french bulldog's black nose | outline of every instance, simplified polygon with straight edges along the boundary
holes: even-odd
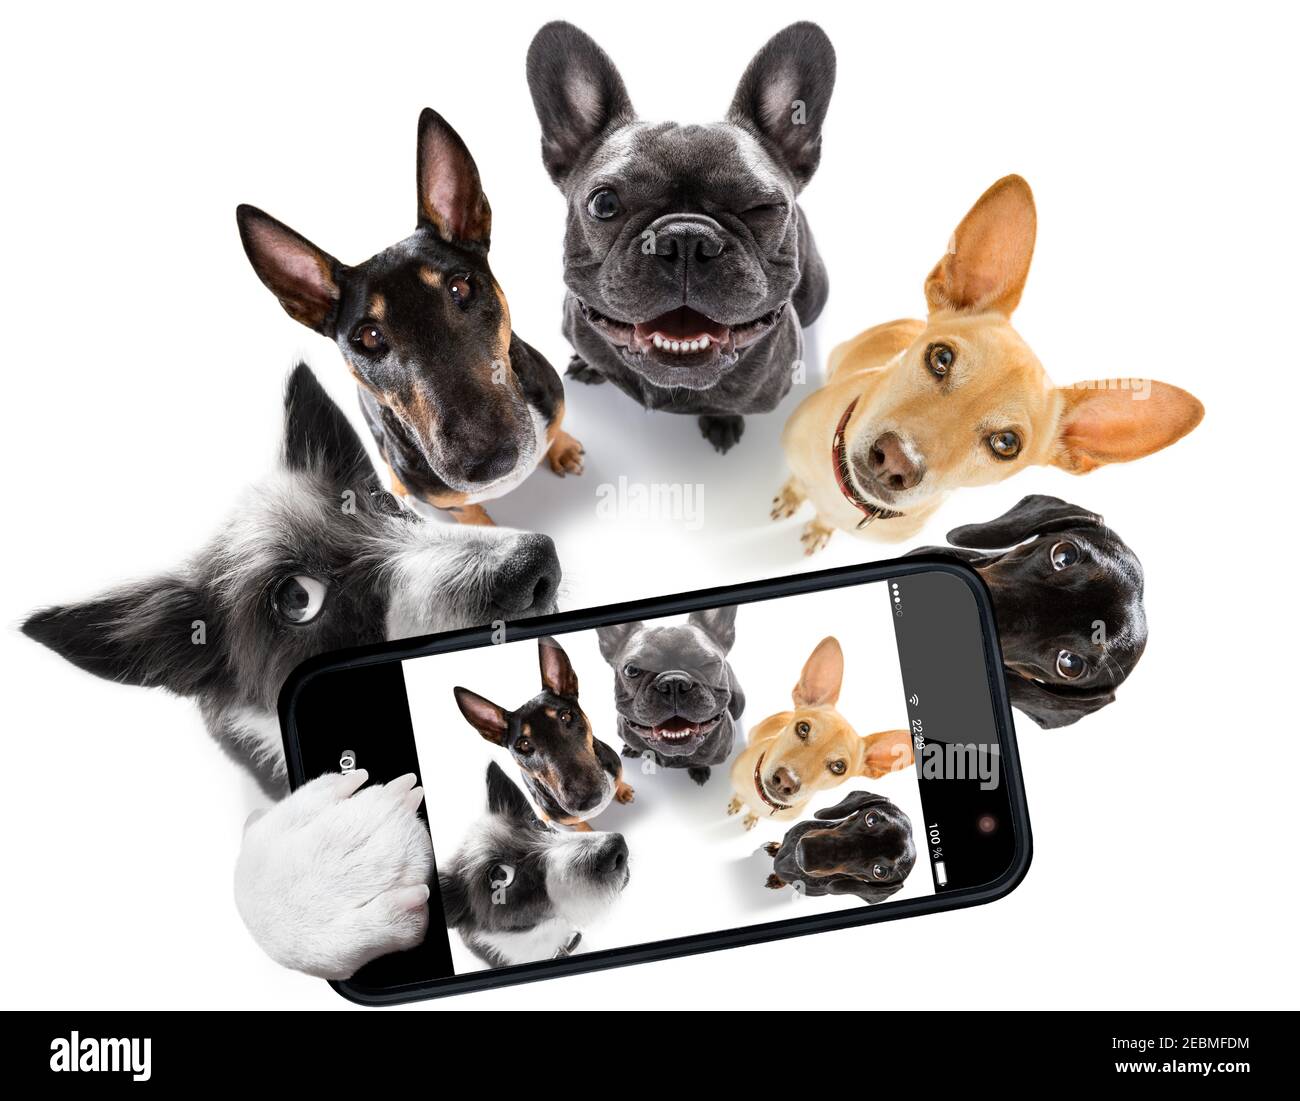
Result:
[[[923,463],[912,459],[901,438],[895,433],[889,432],[878,437],[872,445],[868,454],[868,469],[873,478],[886,488],[895,491],[904,491],[915,487],[924,477],[925,469]]]
[[[769,784],[774,788],[775,793],[784,798],[789,798],[797,794],[801,787],[801,783],[797,776],[784,766],[779,766],[773,773]]]
[[[653,685],[656,691],[664,695],[670,696],[675,701],[679,700],[694,689],[694,682],[686,673],[678,671],[668,671],[657,676]]]
[[[628,846],[621,834],[612,834],[606,841],[600,850],[597,858],[596,869],[601,875],[609,875],[619,873],[626,869],[628,858]]]
[[[507,613],[522,614],[541,607],[548,607],[554,600],[561,574],[560,566],[554,543],[548,536],[530,533],[517,536],[508,545],[506,559],[492,576],[490,598],[493,604]]]
[[[725,243],[721,228],[715,221],[701,216],[670,217],[655,222],[650,228],[654,235],[655,254],[660,258],[675,265],[682,260],[692,263],[706,263],[717,258],[724,251]]]

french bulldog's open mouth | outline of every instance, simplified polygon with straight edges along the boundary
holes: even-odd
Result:
[[[843,496],[863,514],[863,518],[856,527],[860,529],[879,519],[891,519],[901,517],[903,513],[886,508],[867,499],[853,481],[848,455],[846,439],[846,427],[859,399],[855,398],[846,408],[839,421],[833,438],[831,456],[837,484]]]
[[[721,713],[700,721],[693,721],[681,716],[675,716],[655,725],[640,724],[625,717],[623,721],[641,738],[652,743],[669,754],[688,752],[696,747],[717,728],[723,717]]]
[[[712,365],[726,366],[734,362],[741,350],[757,341],[775,326],[784,312],[784,305],[744,324],[728,327],[685,305],[645,321],[633,323],[615,320],[578,301],[584,317],[613,344],[632,357],[644,357],[665,366],[680,367]]]

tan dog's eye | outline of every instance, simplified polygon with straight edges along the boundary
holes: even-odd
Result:
[[[528,738],[520,738],[515,744],[514,751],[522,756],[527,756],[532,754],[534,750],[533,744]]]
[[[448,290],[455,304],[461,309],[465,309],[473,297],[473,286],[466,276],[456,276],[448,282]]]
[[[956,359],[955,353],[951,347],[945,344],[937,343],[929,346],[926,353],[926,359],[929,370],[937,378],[945,378]]]
[[[795,731],[799,738],[806,740],[810,733],[811,729],[810,724],[804,720],[796,724]]]
[[[1000,459],[1013,459],[1019,454],[1021,447],[1021,441],[1018,434],[1009,430],[993,433],[988,439],[988,444],[992,450]]]
[[[828,763],[828,768],[831,773],[837,776],[841,776],[845,774],[847,767],[846,762],[842,760],[836,760]]]

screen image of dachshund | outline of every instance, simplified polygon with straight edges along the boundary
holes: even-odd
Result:
[[[869,903],[879,903],[900,890],[915,864],[916,855],[910,818],[888,799],[867,791],[855,791],[837,805],[816,812],[813,820],[798,823],[787,832],[781,842],[772,842],[763,847],[774,859],[774,870],[765,883],[772,890],[792,886],[809,896],[852,894]]]

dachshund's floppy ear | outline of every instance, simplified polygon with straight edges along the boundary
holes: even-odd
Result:
[[[543,686],[557,696],[572,698],[576,698],[578,694],[578,680],[566,653],[554,639],[547,637],[539,639],[539,659]]]
[[[902,880],[895,882],[875,882],[856,878],[832,881],[827,887],[830,894],[853,894],[866,903],[875,904],[883,901],[900,890],[904,884]]]
[[[965,525],[951,530],[947,535],[948,542],[958,547],[996,549],[1013,547],[1033,536],[1074,527],[1095,525],[1103,522],[1100,516],[1055,497],[1035,494],[1024,497],[1019,503],[1001,516],[985,523]]]
[[[600,652],[607,662],[613,664],[627,639],[642,625],[640,621],[627,622],[597,628],[597,636]]]
[[[868,791],[858,790],[851,793],[839,803],[833,806],[816,811],[813,816],[818,819],[831,820],[838,820],[846,818],[869,806],[883,804],[889,802],[886,798]]]
[[[1045,729],[1053,729],[1067,726],[1113,702],[1116,697],[1112,689],[1100,687],[1091,690],[1041,684],[1010,673],[1006,679],[1011,705],[1030,717],[1036,724]]]
[[[478,731],[485,740],[497,745],[504,745],[509,726],[507,714],[504,709],[470,690],[457,686],[453,690],[456,702],[462,714],[474,729]]]

